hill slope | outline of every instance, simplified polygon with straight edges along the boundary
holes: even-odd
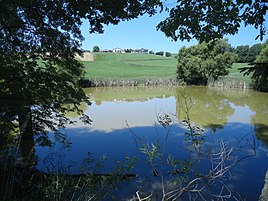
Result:
[[[175,78],[176,76],[177,61],[174,54],[172,57],[165,57],[157,55],[132,53],[94,53],[94,61],[84,61],[86,72],[85,78],[100,78],[104,79],[107,78],[111,79],[116,78]],[[247,64],[239,63],[234,63],[232,69],[229,70],[230,72],[227,78],[249,82],[249,77],[243,77],[237,68],[247,66]]]
[[[177,60],[173,57],[168,58],[166,57],[156,55],[127,53],[126,54],[118,53],[96,53],[94,56],[94,61],[90,62],[84,62],[86,69],[86,73],[85,78],[94,78],[98,77],[105,78],[133,78],[156,77],[174,77],[175,79],[176,74],[176,70]]]

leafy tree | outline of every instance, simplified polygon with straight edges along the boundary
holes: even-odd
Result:
[[[231,46],[224,40],[216,40],[209,43],[203,42],[197,45],[193,46],[189,48],[184,47],[180,49],[177,58],[178,62],[177,67],[177,78],[183,81],[187,84],[202,85],[207,85],[209,80],[216,80],[220,77],[228,74],[228,68],[231,68],[232,64],[236,58],[236,54],[230,52]]]
[[[252,25],[259,30],[259,35],[255,38],[259,38],[262,40],[267,31],[265,28],[265,17],[268,7],[264,0],[246,1],[237,0],[239,1],[227,0],[223,1],[215,0],[178,0],[176,3],[166,4],[166,9],[169,13],[169,16],[163,21],[158,24],[157,29],[163,31],[167,37],[170,37],[174,40],[190,40],[194,38],[201,42],[204,41],[208,42],[212,39],[218,38],[222,38],[226,35],[230,34],[232,35],[237,34],[238,30],[241,26],[248,26]]]
[[[125,49],[126,54],[127,53],[131,53],[132,51],[132,49]]]
[[[250,50],[250,49],[249,45],[239,45],[241,46],[237,46],[236,50],[237,56],[238,54],[238,58],[237,62],[241,63],[245,63],[248,62],[248,57]]]
[[[163,56],[164,54],[164,52],[162,51],[154,53],[157,55]]]
[[[255,61],[257,57],[260,53],[262,49],[262,44],[260,43],[256,44],[254,44],[254,45],[250,47],[249,52],[247,59],[247,62],[250,63],[254,62]]]
[[[260,53],[257,57],[254,63],[252,63],[250,67],[248,67],[240,68],[240,72],[241,72],[245,75],[250,75],[252,80],[253,88],[260,91],[268,92],[268,39],[263,45],[263,47]]]
[[[100,50],[99,46],[94,46],[93,48],[93,52],[99,52]]]
[[[153,51],[149,51],[149,54],[154,54],[154,52]]]
[[[77,108],[81,101],[87,101],[87,98],[78,83],[84,72],[83,65],[79,61],[75,60],[75,54],[81,54],[81,42],[83,39],[80,27],[84,18],[89,22],[89,33],[103,33],[103,25],[116,24],[123,20],[127,20],[135,18],[145,13],[151,15],[156,12],[156,5],[160,5],[159,0],[131,0],[119,1],[115,0],[89,1],[80,0],[74,1],[64,0],[60,1],[38,0],[22,0],[18,1],[12,0],[2,0],[0,6],[1,13],[0,20],[0,113],[0,118],[1,134],[8,133],[12,126],[19,124],[20,132],[21,136],[33,139],[33,134],[45,133],[49,129],[57,132],[57,128],[71,122],[65,115],[66,111],[76,111],[81,114],[81,111]],[[85,122],[91,122],[86,116],[83,115]]]
[[[245,45],[237,46],[236,50],[234,51],[238,54],[238,58],[237,62],[242,63],[249,63],[254,62],[258,54],[259,55],[260,53],[262,48],[262,44],[258,43],[260,44],[256,44],[250,47],[249,45]]]
[[[169,52],[167,52],[165,53],[166,57],[171,57],[171,53]]]
[[[260,53],[256,58],[255,62],[258,63],[268,63],[268,40],[263,44],[263,48]]]

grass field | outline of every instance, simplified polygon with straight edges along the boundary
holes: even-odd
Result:
[[[231,70],[230,68],[229,71],[229,75],[227,76],[226,77],[231,79],[245,81],[247,83],[249,83],[251,79],[250,78],[249,76],[244,77],[239,71],[238,69],[243,67],[247,67],[248,65],[245,63],[234,63]]]
[[[144,54],[138,54],[128,53],[124,54],[120,53],[96,53],[95,56],[95,61],[91,62],[84,62],[86,69],[86,73],[85,78],[94,78],[98,77],[103,78],[133,78],[156,77],[176,77],[176,68],[177,60],[173,57],[168,58],[156,55]]]
[[[120,53],[95,53],[95,61],[91,62],[84,62],[86,69],[86,73],[85,77],[90,79],[93,78],[111,79],[116,78],[176,78],[176,69],[177,61],[174,54],[172,57],[165,57],[156,55],[144,54],[138,54],[128,53],[124,54]],[[232,69],[229,70],[230,72],[227,78],[249,82],[251,78],[247,77],[243,77],[237,68],[248,66],[243,63],[234,63]]]

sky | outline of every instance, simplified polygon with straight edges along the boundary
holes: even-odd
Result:
[[[138,49],[143,48],[148,49],[155,52],[161,51],[165,51],[173,53],[178,53],[179,49],[184,46],[188,47],[197,44],[197,40],[193,40],[189,42],[185,41],[180,41],[174,42],[171,38],[167,38],[161,31],[157,31],[156,27],[159,22],[165,19],[167,15],[164,13],[159,13],[151,17],[145,15],[133,20],[121,22],[117,25],[111,25],[105,26],[103,34],[89,34],[88,29],[88,25],[85,21],[82,27],[82,33],[85,38],[82,44],[82,48],[85,50],[92,50],[95,45],[99,46],[101,50],[105,49],[109,49],[111,50],[115,48],[130,49]],[[242,27],[237,35],[233,36],[226,36],[230,44],[235,47],[241,45],[253,45],[257,43],[261,43],[265,41],[268,37],[266,35],[263,41],[255,40],[256,36],[258,35],[258,31],[252,27]],[[268,24],[265,26],[268,27]]]

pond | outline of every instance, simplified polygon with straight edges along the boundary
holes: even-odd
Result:
[[[191,86],[193,87],[142,87],[88,88],[84,91],[91,96],[92,105],[81,104],[81,108],[93,121],[91,125],[86,125],[80,122],[78,116],[72,112],[67,115],[72,119],[78,122],[74,125],[69,125],[64,131],[72,146],[67,148],[58,142],[53,148],[43,147],[36,147],[36,154],[39,160],[37,168],[44,171],[51,170],[58,164],[63,167],[67,167],[70,174],[79,174],[86,161],[96,162],[94,168],[92,164],[90,171],[95,168],[95,173],[106,174],[113,172],[116,167],[128,164],[135,160],[131,169],[127,169],[124,173],[130,173],[137,176],[133,180],[124,182],[113,193],[113,200],[129,200],[138,190],[143,197],[152,193],[153,200],[160,200],[164,188],[166,193],[170,192],[178,200],[189,200],[189,196],[196,196],[197,200],[212,199],[218,196],[222,198],[230,196],[230,200],[258,200],[263,188],[265,176],[268,168],[268,94],[246,90],[232,90]],[[195,181],[182,192],[174,191],[188,185],[195,178],[202,178]],[[112,200],[108,195],[108,200]]]

